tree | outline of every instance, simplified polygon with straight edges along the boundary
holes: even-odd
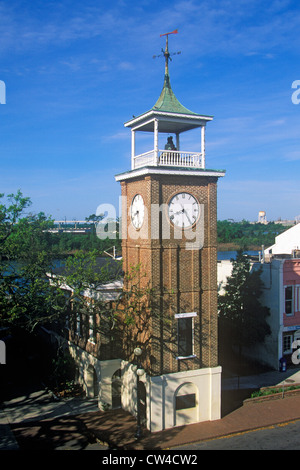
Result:
[[[3,253],[5,241],[9,238],[14,228],[15,223],[16,224],[24,210],[31,204],[30,198],[24,198],[20,190],[19,190],[16,195],[10,193],[7,197],[7,204],[0,204],[0,254],[4,254]],[[4,193],[0,193],[0,199],[4,198]]]
[[[240,247],[247,246],[257,247],[263,245],[269,246],[273,244],[276,236],[288,228],[284,226],[270,221],[268,224],[256,223],[251,223],[245,220],[239,222],[235,222],[227,220],[217,221],[218,243],[223,243],[238,244]]]
[[[89,336],[89,328],[92,322],[95,336],[94,340],[97,347],[97,354],[106,360],[118,357],[129,360],[132,356],[134,348],[138,345],[143,345],[143,352],[146,357],[149,350],[151,341],[150,328],[154,312],[154,289],[150,288],[148,282],[144,283],[145,276],[142,272],[139,265],[131,267],[129,273],[123,273],[121,262],[110,259],[99,265],[99,259],[96,251],[86,253],[81,251],[70,257],[58,276],[53,278],[53,282],[65,292],[69,292],[70,306],[69,317],[71,325],[71,337],[75,337],[72,331],[76,330],[76,320],[80,320],[80,341],[83,348]],[[122,279],[127,288],[123,288],[123,282],[108,299],[102,288],[106,283]]]
[[[219,295],[219,337],[221,343],[233,345],[238,348],[239,359],[241,358],[244,347],[249,347],[264,341],[265,337],[270,333],[270,327],[266,320],[269,314],[269,309],[261,304],[259,300],[262,294],[263,284],[261,280],[261,269],[250,269],[250,262],[248,257],[239,251],[236,258],[233,262],[233,266],[232,273],[227,282],[224,295]]]
[[[19,190],[16,195],[12,194],[7,196],[7,201],[3,201],[4,195],[0,195],[2,202],[0,206],[0,253],[1,257],[0,272],[0,326],[10,326],[14,325],[32,330],[35,326],[46,318],[51,318],[59,313],[62,297],[48,282],[47,274],[51,269],[55,254],[52,250],[50,235],[47,230],[52,224],[52,220],[43,213],[36,214],[24,213],[31,203],[29,198],[24,197]]]
[[[123,273],[120,263],[110,258],[104,261],[99,258],[99,249],[86,251],[78,250],[65,259],[61,268],[54,265],[53,261],[59,253],[56,239],[48,230],[52,223],[51,218],[46,217],[44,213],[34,214],[26,212],[31,203],[20,191],[15,195],[10,195],[0,207],[0,251],[2,258],[0,269],[0,326],[14,326],[33,332],[38,325],[46,325],[62,336],[65,332],[66,319],[73,322],[79,316],[82,321],[87,343],[91,320],[100,338],[98,353],[103,357],[123,357],[129,360],[137,344],[143,344],[144,355],[149,359],[148,355],[154,342],[160,341],[159,332],[156,338],[152,331],[164,330],[164,348],[171,348],[177,336],[174,326],[162,317],[162,311],[170,309],[169,304],[162,308],[162,295],[147,284],[147,279],[141,271],[140,266],[133,267],[129,273]],[[120,289],[119,295],[114,297],[114,302],[108,301],[102,293],[104,284],[121,278],[125,277],[126,289]]]
[[[16,353],[24,347],[24,351],[38,339],[40,330],[38,326],[44,325],[62,337],[66,334],[66,322],[79,313],[85,323],[85,331],[89,332],[90,319],[100,317],[99,327],[104,339],[99,344],[99,351],[116,355],[116,348],[120,343],[116,326],[120,324],[117,314],[99,293],[100,286],[121,276],[121,271],[117,262],[109,258],[103,264],[99,265],[100,248],[92,250],[90,245],[87,251],[79,250],[62,260],[63,272],[60,274],[56,261],[60,251],[55,236],[47,230],[53,225],[53,221],[43,213],[35,214],[28,212],[31,201],[19,191],[15,195],[11,194],[5,198],[3,194],[0,195],[0,328],[9,327],[14,343],[13,353],[9,355],[10,364],[21,356]],[[45,374],[42,380],[47,380],[51,358],[54,352],[56,366],[63,365],[64,373],[66,367],[64,350],[66,343],[60,340],[56,344],[57,350],[42,350],[39,346],[35,351],[39,351],[39,361],[43,356],[43,368],[37,366],[38,374]],[[57,379],[58,368],[52,371]]]
[[[156,290],[150,286],[146,274],[142,271],[141,264],[135,266],[131,266],[128,272],[124,273],[124,287],[116,300],[111,306],[111,310],[114,321],[114,327],[122,344],[122,354],[125,359],[133,358],[133,354],[134,348],[138,346],[142,348],[142,359],[144,362],[144,367],[149,371],[151,365],[149,361],[151,352],[151,342],[154,338],[151,334],[151,327],[157,312],[156,297]],[[147,364],[144,359],[148,359]]]
[[[98,215],[94,214],[91,214],[91,215],[85,218],[85,219],[87,222],[91,222],[92,221],[96,227],[96,225],[106,216],[103,214]]]
[[[119,358],[131,361],[134,357],[134,349],[138,346],[144,351],[141,358],[144,368],[151,374],[153,370],[152,358],[152,348],[155,343],[169,353],[174,353],[173,346],[176,341],[176,329],[170,318],[162,315],[162,305],[163,297],[158,289],[150,286],[146,274],[140,265],[131,266],[128,272],[123,273],[120,262],[109,260],[100,267],[97,262],[97,252],[84,253],[79,251],[74,257],[70,258],[56,278],[56,282],[61,288],[70,293],[70,310],[69,315],[71,335],[71,340],[79,344],[84,349],[89,339],[91,322],[94,332],[94,353],[104,360]],[[102,289],[104,283],[120,279],[124,282],[117,288],[109,300]],[[164,300],[164,311],[169,311],[171,302]],[[158,332],[164,331],[163,338]],[[78,320],[80,324],[78,329]]]

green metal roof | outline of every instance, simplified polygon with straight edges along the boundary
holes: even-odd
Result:
[[[171,87],[169,74],[165,74],[164,83],[160,96],[155,104],[152,109],[152,110],[156,111],[176,113],[192,115],[197,115],[197,114],[184,107],[178,100],[175,95]]]

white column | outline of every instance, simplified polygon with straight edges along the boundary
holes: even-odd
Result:
[[[177,133],[176,136],[176,147],[177,151],[180,151],[180,142],[179,133]]]
[[[154,164],[157,165],[158,165],[158,121],[156,118],[154,121],[154,160],[155,160]]]
[[[204,124],[201,128],[201,143],[202,161],[202,168],[205,169],[205,126]]]
[[[131,168],[134,169],[134,165],[135,149],[135,131],[133,130],[131,130]]]

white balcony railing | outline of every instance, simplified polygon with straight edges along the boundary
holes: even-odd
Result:
[[[156,157],[156,151],[152,150],[147,152],[133,157],[133,169],[135,169],[147,166],[165,166],[197,168],[205,168],[205,162],[202,153],[188,152],[177,151],[171,150],[159,150]]]

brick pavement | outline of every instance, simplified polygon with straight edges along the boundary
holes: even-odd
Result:
[[[240,384],[242,388],[234,389],[234,383],[228,382],[229,388],[224,387],[222,391],[222,418],[216,421],[200,423],[170,429],[155,433],[144,432],[144,436],[138,443],[135,438],[136,421],[133,416],[122,410],[102,412],[98,410],[96,401],[71,399],[54,402],[49,394],[42,390],[18,397],[3,404],[0,414],[0,449],[16,449],[18,444],[20,449],[88,449],[103,450],[109,448],[136,449],[167,449],[175,447],[266,427],[291,421],[300,420],[300,393],[294,396],[289,394],[294,392],[285,393],[284,399],[280,393],[276,400],[267,400],[257,403],[246,401],[243,406],[243,400],[249,397],[254,386],[258,389],[262,384],[266,385],[282,383],[282,379],[293,378],[293,382],[300,383],[300,371],[291,371],[286,374],[276,373],[264,374],[255,377],[256,384],[253,376],[244,379]]]
[[[300,419],[300,395],[253,404],[253,403],[246,404],[231,412],[219,420],[215,421],[192,424],[155,433],[146,432],[143,437],[139,442],[135,442],[134,435],[136,428],[136,423],[132,416],[123,411],[111,412],[105,415],[98,413],[91,415],[81,417],[89,430],[101,440],[108,438],[111,445],[121,448],[134,449],[168,449],[190,443],[193,443],[252,430],[299,419]]]
[[[133,416],[122,410],[118,410],[103,412],[99,411],[80,414],[75,416],[63,416],[52,419],[38,421],[25,424],[21,423],[13,425],[12,429],[21,449],[72,449],[76,450],[92,448],[102,450],[107,448],[129,450],[133,449],[140,450],[171,449],[185,444],[203,441],[270,426],[290,421],[300,420],[300,395],[296,395],[269,401],[245,404],[230,412],[217,421],[198,423],[170,429],[155,433],[144,432],[143,438],[137,442],[134,436],[136,429],[136,421]]]

